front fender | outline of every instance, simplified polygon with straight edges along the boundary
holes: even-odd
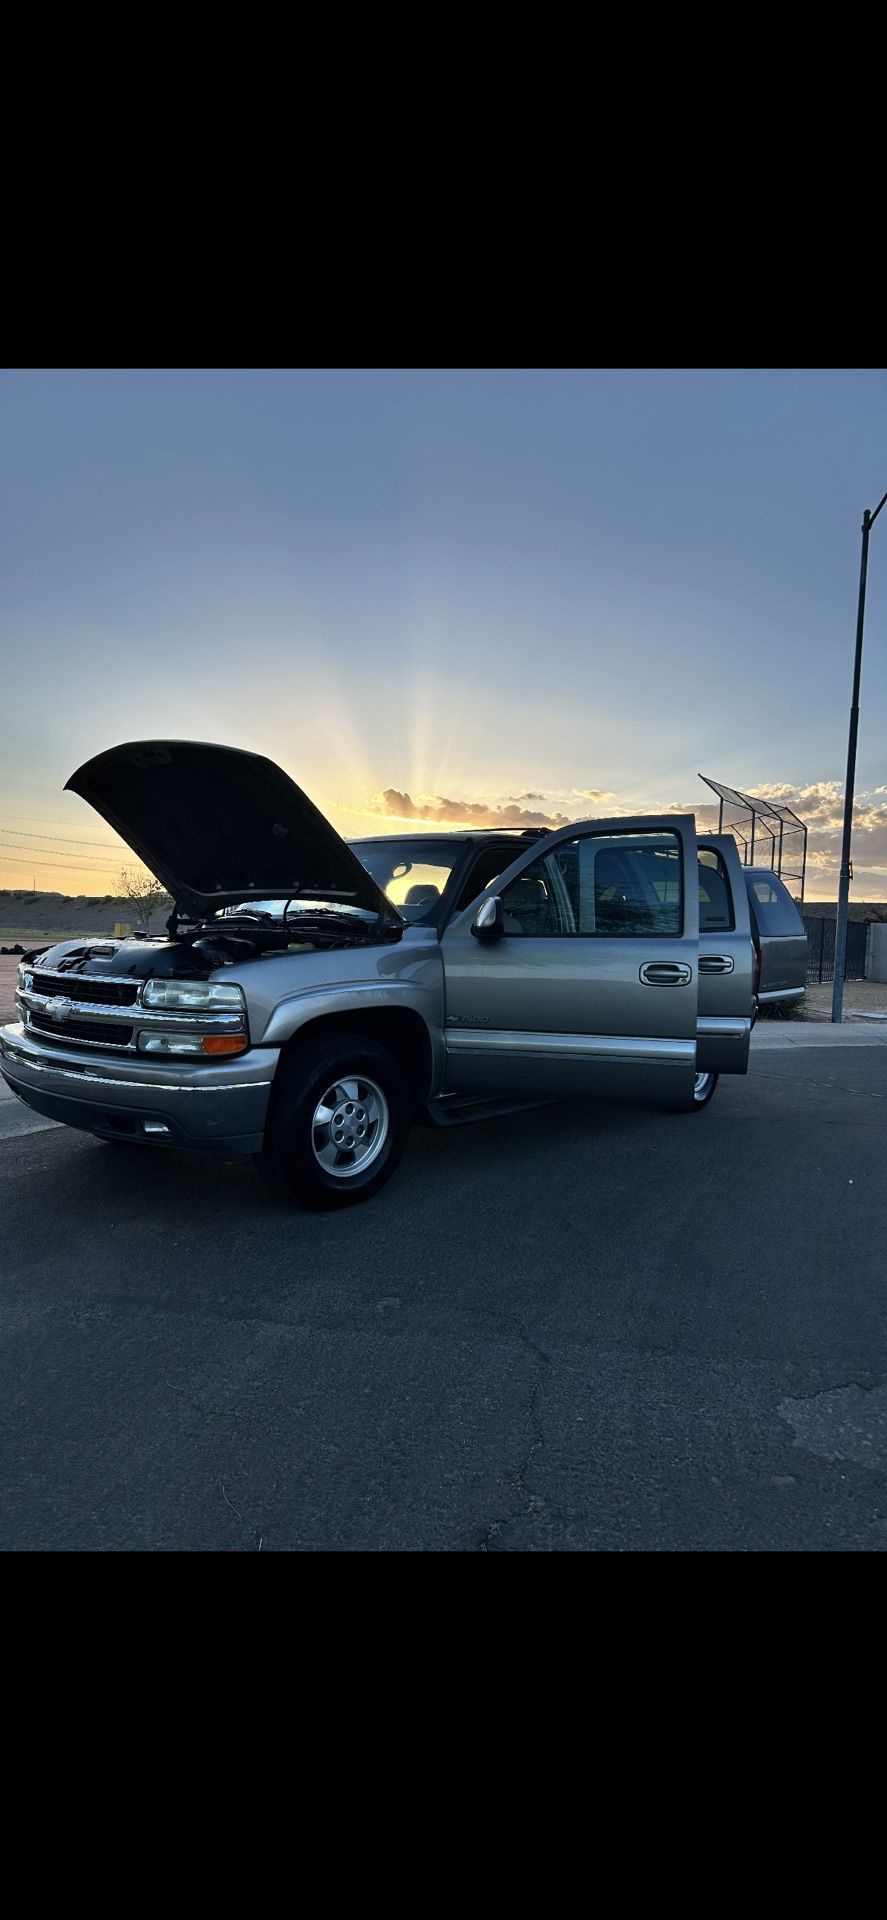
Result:
[[[295,992],[281,1000],[274,1009],[263,1034],[253,1039],[264,1047],[282,1048],[304,1028],[322,1018],[379,1011],[393,1013],[403,1010],[420,1017],[427,1034],[431,1051],[432,1069],[430,1098],[444,1085],[445,1055],[441,998],[439,992],[418,984],[401,981],[388,986],[377,981],[372,987],[350,986],[314,986]]]

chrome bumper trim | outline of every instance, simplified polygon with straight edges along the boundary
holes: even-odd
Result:
[[[82,1067],[66,1066],[60,1061],[36,1057],[37,1047],[31,1036],[22,1036],[28,1042],[24,1045],[7,1037],[11,1030],[7,1028],[0,1031],[0,1064],[6,1060],[28,1072],[48,1075],[55,1079],[65,1079],[81,1086],[100,1086],[109,1093],[118,1088],[139,1092],[210,1093],[233,1091],[242,1092],[252,1087],[271,1087],[271,1078],[255,1079],[245,1077],[239,1081],[225,1082],[214,1080],[196,1084],[181,1082],[168,1083],[148,1076],[138,1080],[128,1079],[114,1072],[110,1061],[106,1071],[97,1070],[106,1063],[92,1059]],[[198,1071],[213,1072],[211,1062],[201,1062]],[[191,1059],[183,1060],[184,1070],[195,1071]],[[254,1053],[242,1057],[256,1065]],[[151,1056],[139,1055],[140,1060],[148,1060]]]
[[[697,1033],[700,1040],[707,1037],[730,1038],[741,1041],[748,1037],[752,1024],[751,1015],[747,1018],[739,1016],[729,1017],[703,1017],[697,1020]]]

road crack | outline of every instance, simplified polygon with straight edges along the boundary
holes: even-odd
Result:
[[[539,1371],[532,1387],[526,1415],[531,1435],[530,1445],[525,1457],[509,1479],[516,1492],[518,1503],[516,1510],[503,1519],[492,1521],[478,1544],[477,1551],[488,1552],[492,1543],[519,1519],[533,1514],[540,1510],[543,1502],[532,1493],[527,1483],[527,1478],[537,1454],[545,1447],[545,1435],[539,1404],[544,1377],[551,1367],[550,1356],[534,1342],[517,1319],[509,1315],[509,1324],[517,1330],[522,1344],[534,1355]]]
[[[804,1075],[802,1083],[808,1086],[818,1087],[831,1092],[838,1091],[855,1097],[870,1098],[883,1101],[887,1099],[887,1094],[872,1089],[846,1086],[842,1083],[832,1080],[812,1079]],[[788,1078],[796,1085],[800,1076],[793,1074],[789,1075],[763,1071],[755,1067],[754,1072],[754,1079],[771,1078],[781,1080]]]

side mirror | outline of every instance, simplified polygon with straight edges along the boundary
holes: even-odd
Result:
[[[501,900],[498,896],[492,896],[483,900],[478,909],[471,927],[471,933],[479,939],[487,940],[499,937],[504,933],[504,913]]]

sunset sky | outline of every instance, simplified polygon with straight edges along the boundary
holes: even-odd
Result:
[[[347,837],[425,820],[437,825],[556,820],[678,807],[712,823],[699,771],[754,792],[784,797],[811,825],[808,897],[836,894],[862,515],[887,489],[887,374],[882,371],[667,371],[7,372],[0,375],[0,702],[0,886],[110,893],[127,851],[63,782],[84,759],[121,740],[157,737],[211,739],[264,752],[284,766]],[[887,899],[887,508],[872,534],[851,898]]]

